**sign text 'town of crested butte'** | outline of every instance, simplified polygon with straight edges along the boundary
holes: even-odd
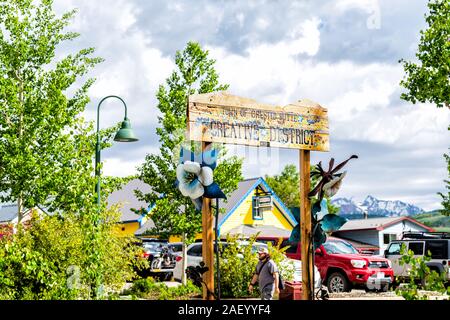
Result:
[[[315,151],[329,151],[329,139],[327,110],[316,103],[308,100],[302,100],[282,107],[259,103],[250,99],[234,96],[224,92],[190,95],[188,105],[188,127],[190,140],[256,146],[303,149]]]

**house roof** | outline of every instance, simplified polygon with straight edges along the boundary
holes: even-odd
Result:
[[[3,223],[10,222],[16,218],[17,218],[18,214],[17,215],[18,208],[16,204],[0,204],[0,223]]]
[[[262,237],[289,237],[292,232],[285,229],[267,225],[261,225],[257,226],[253,225],[241,225],[233,228],[221,235],[221,238],[225,238],[227,234],[232,235],[241,235],[245,237],[249,237],[258,233]]]
[[[284,204],[273,191],[263,178],[259,177],[240,181],[236,190],[229,195],[227,201],[220,199],[220,209],[224,208],[225,213],[219,215],[219,227],[239,206],[255,188],[259,186],[264,191],[272,194],[274,199],[274,203],[280,210],[292,225],[296,225],[296,221],[289,209]],[[137,199],[134,193],[135,188],[145,192],[149,192],[151,187],[138,179],[132,180],[120,189],[110,194],[107,199],[108,205],[109,207],[113,204],[122,202],[123,206],[120,211],[122,212],[121,221],[123,222],[142,221],[142,216],[131,211],[131,208],[139,209],[142,208],[149,208],[151,205]],[[140,235],[154,227],[153,221],[149,218],[135,233],[135,235]]]
[[[219,223],[222,223],[224,219],[230,211],[239,206],[240,203],[244,200],[246,195],[249,191],[254,189],[259,183],[258,182],[259,178],[251,178],[253,179],[248,179],[240,181],[236,190],[229,195],[227,200],[221,199],[219,203],[220,208],[225,208],[225,214],[219,214]]]
[[[138,179],[134,179],[129,182],[120,189],[113,192],[108,196],[107,201],[109,207],[114,204],[121,203],[124,205],[120,210],[122,214],[121,215],[121,221],[124,222],[140,221],[142,218],[142,216],[131,211],[132,208],[137,209],[146,208],[146,210],[149,206],[146,202],[138,200],[134,192],[134,190],[138,189],[147,194],[151,189],[151,187]]]
[[[155,226],[154,222],[149,218],[134,234],[137,236],[142,235],[146,232],[154,228]]]
[[[376,230],[380,231],[394,224],[404,221],[408,221],[417,225],[429,231],[433,231],[434,229],[427,226],[423,224],[412,218],[403,216],[404,217],[389,217],[377,218],[359,219],[349,220],[340,228],[338,232],[342,232],[360,230]]]

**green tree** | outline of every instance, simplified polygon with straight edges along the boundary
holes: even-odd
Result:
[[[430,102],[436,104],[437,107],[450,107],[450,85],[449,81],[450,71],[450,23],[450,0],[432,0],[428,2],[429,13],[424,17],[429,27],[420,31],[420,40],[416,56],[419,62],[413,62],[402,59],[400,61],[403,65],[406,75],[400,84],[408,90],[404,93],[402,93],[401,98],[413,103],[422,102]]]
[[[39,208],[44,212],[65,218],[74,214],[83,228],[79,231],[83,240],[79,243],[85,252],[86,261],[82,270],[91,287],[98,287],[101,280],[116,275],[116,270],[109,270],[103,259],[102,243],[107,240],[102,236],[104,212],[93,205],[95,201],[93,167],[96,140],[92,122],[86,122],[81,115],[89,101],[88,90],[95,80],[90,78],[76,88],[75,83],[97,64],[101,62],[102,58],[92,57],[94,48],[83,49],[57,60],[55,54],[57,47],[63,43],[77,38],[78,34],[65,31],[76,11],[68,12],[59,17],[53,12],[53,1],[9,0],[0,2],[0,201],[17,201],[19,222],[27,209]],[[105,194],[117,188],[125,179],[111,178],[104,180],[102,192]],[[108,147],[115,128],[109,128],[102,131],[102,148]],[[26,260],[23,267],[32,268],[35,262]]]
[[[64,31],[76,11],[67,12],[59,18],[52,12],[52,0],[33,1],[25,0],[9,0],[1,2],[0,9],[0,185],[1,201],[17,201],[20,221],[25,208],[40,206],[52,211],[59,209],[78,210],[81,203],[85,206],[93,200],[85,194],[86,185],[91,185],[92,159],[94,144],[92,137],[92,124],[87,124],[80,115],[89,101],[87,92],[94,80],[89,79],[77,89],[73,87],[76,80],[87,73],[93,66],[100,62],[100,58],[92,57],[93,48],[83,49],[58,61],[54,60],[56,47],[63,42],[75,39],[79,34]],[[74,91],[73,95],[67,96],[68,91]]]
[[[413,103],[422,102],[420,103],[429,102],[434,104],[439,108],[445,106],[450,109],[450,10],[450,0],[430,0],[428,3],[429,13],[424,17],[428,26],[425,30],[420,31],[420,40],[416,56],[417,62],[408,61],[401,59],[405,72],[405,77],[400,83],[407,91],[401,94],[402,99]],[[444,208],[441,212],[450,216],[449,203],[450,192],[446,195],[439,193],[443,199],[442,204]],[[449,180],[444,180],[446,183],[446,189],[450,190],[450,184]],[[450,166],[448,165],[448,172],[450,176]],[[448,155],[444,155],[448,163]]]
[[[183,196],[175,186],[177,160],[180,147],[185,139],[187,103],[188,96],[197,93],[207,93],[217,91],[226,90],[228,85],[219,84],[218,75],[214,68],[215,60],[208,58],[208,51],[203,50],[198,43],[189,42],[184,50],[176,52],[175,63],[177,67],[166,81],[165,85],[160,85],[157,95],[158,103],[157,107],[162,114],[158,119],[160,126],[156,129],[161,143],[160,154],[148,154],[144,162],[138,169],[140,179],[152,187],[152,191],[145,194],[136,190],[138,198],[148,203],[155,204],[155,208],[150,215],[155,225],[154,230],[162,236],[182,235],[186,243],[192,242],[196,234],[201,231],[201,214],[197,212],[191,200]],[[218,165],[214,172],[214,179],[226,194],[232,192],[242,178],[241,169],[242,161],[236,157],[226,157],[226,149],[218,147],[220,151]]]
[[[267,175],[265,176],[265,180],[285,204],[288,208],[295,207],[299,207],[300,205],[299,192],[300,178],[298,170],[296,166],[291,164],[285,166],[280,175],[269,176]],[[327,207],[329,213],[337,213],[339,210],[339,208],[331,204],[331,202],[327,200]],[[314,186],[317,182],[318,178],[312,178],[311,181],[311,186]],[[311,170],[313,170],[314,166],[311,166]]]
[[[12,237],[5,237],[0,240],[0,299],[59,299],[89,299],[92,295],[92,280],[85,270],[92,268],[90,254],[84,247],[86,226],[90,219],[85,215],[66,214],[64,218],[56,215],[40,217],[35,213],[29,224],[25,227],[19,225],[17,233]],[[96,250],[100,258],[100,262],[108,272],[102,277],[102,283],[106,293],[118,292],[126,280],[130,280],[134,275],[134,260],[137,264],[145,262],[136,259],[139,253],[137,246],[132,246],[131,237],[119,237],[116,224],[121,213],[115,207],[108,210],[102,211],[101,218],[105,221],[98,231],[99,245]]]
[[[428,297],[426,293],[420,293],[419,289],[426,290],[426,291],[444,295],[450,293],[450,287],[447,289],[445,285],[446,281],[446,276],[445,272],[441,274],[435,270],[432,270],[427,264],[431,259],[431,253],[429,250],[426,255],[417,257],[412,250],[407,250],[405,244],[402,244],[400,254],[402,255],[398,262],[400,266],[408,267],[408,275],[409,281],[405,286],[396,288],[395,293],[400,296],[401,296],[407,300],[428,300]],[[420,286],[418,283],[420,280]]]
[[[442,203],[443,209],[440,210],[441,213],[447,216],[450,216],[450,156],[446,154],[444,154],[444,158],[446,159],[447,165],[448,176],[448,180],[443,180],[446,184],[447,193],[446,194],[439,192],[438,193],[442,198],[443,199]]]

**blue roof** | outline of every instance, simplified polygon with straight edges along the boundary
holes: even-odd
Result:
[[[293,226],[297,223],[296,220],[289,209],[285,205],[263,178],[261,177],[257,178],[247,179],[239,182],[238,187],[228,198],[228,202],[221,201],[220,207],[225,208],[226,212],[224,215],[219,215],[219,232],[220,228],[224,223],[234,212],[253,190],[257,187],[261,185],[267,192],[271,193],[275,200],[275,204],[286,217]]]
[[[17,218],[18,215],[17,210],[18,212],[18,208],[16,204],[0,204],[0,223],[3,222],[10,222],[16,218]]]

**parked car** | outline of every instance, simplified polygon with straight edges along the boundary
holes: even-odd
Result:
[[[400,250],[403,244],[407,249],[412,251],[415,257],[422,257],[431,252],[431,260],[425,263],[429,268],[447,277],[447,283],[450,283],[450,270],[449,266],[450,260],[450,234],[446,233],[435,233],[426,232],[422,233],[414,232],[403,233],[402,240],[392,240],[384,253],[384,257],[390,260],[393,266],[394,275],[401,281],[407,278],[410,264],[400,265],[399,261],[401,257]]]
[[[314,262],[319,271],[323,284],[326,285],[330,293],[349,292],[353,288],[363,288],[369,291],[387,291],[394,280],[392,267],[390,261],[382,257],[370,256],[361,254],[349,243],[341,239],[329,237],[325,243],[315,250]],[[259,237],[256,241],[271,241],[275,246],[280,238],[282,240],[281,247],[288,247],[285,253],[289,257],[297,260],[301,260],[301,247],[298,242],[289,242],[288,238],[264,237]]]
[[[149,264],[149,268],[145,270],[140,270],[138,273],[139,275],[144,277],[151,276],[160,280],[168,280],[172,278],[173,274],[173,270],[175,266],[175,262],[176,256],[175,252],[181,250],[179,243],[168,243],[167,240],[163,240],[155,238],[141,238],[142,244],[144,250],[143,257],[148,259]]]
[[[177,254],[181,254],[182,252],[182,247],[183,243],[181,242],[168,242],[167,245],[173,253]]]
[[[187,263],[186,267],[194,266],[193,267],[200,265],[200,262],[203,261],[202,254],[202,242],[197,242],[188,246],[187,251]],[[302,270],[301,262],[293,259],[287,258],[285,263],[292,262],[295,268],[293,281],[302,282]],[[182,255],[176,257],[176,264],[174,269],[173,274],[174,279],[180,281],[182,276]],[[315,266],[315,288],[320,290],[321,286],[321,279],[319,271]],[[252,247],[252,251],[256,254],[256,253],[260,247],[267,247],[267,244],[258,242],[254,242]],[[221,241],[220,243],[223,249],[228,243]],[[248,241],[242,241],[241,245],[248,245]]]

